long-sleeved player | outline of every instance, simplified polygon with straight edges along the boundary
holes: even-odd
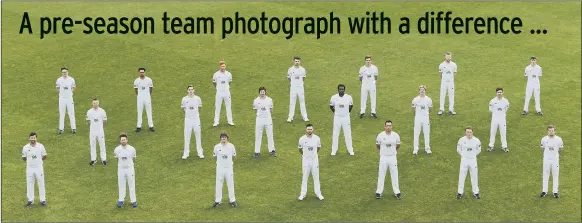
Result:
[[[115,148],[114,152],[115,156],[118,160],[118,180],[119,198],[117,203],[117,207],[120,208],[124,205],[126,196],[126,184],[129,187],[130,199],[132,207],[135,208],[137,207],[136,191],[135,186],[135,176],[134,161],[136,158],[136,151],[134,147],[128,144],[128,135],[124,133],[119,136],[120,144]]]
[[[387,169],[391,170],[390,171],[392,187],[394,194],[397,199],[401,199],[401,195],[399,187],[398,172],[397,158],[397,154],[400,148],[401,143],[399,134],[393,131],[392,130],[392,120],[387,120],[384,125],[385,130],[378,134],[376,138],[376,146],[380,154],[379,169],[378,181],[376,193],[376,198],[380,199],[384,190],[384,186]]]
[[[365,65],[360,68],[359,73],[359,79],[361,82],[361,103],[360,118],[364,117],[366,111],[367,101],[368,95],[370,95],[371,109],[371,116],[377,119],[376,108],[376,83],[378,76],[378,68],[372,64],[371,60],[372,60],[371,56],[365,56]]]
[[[59,100],[59,128],[58,133],[59,135],[64,132],[65,116],[66,112],[67,112],[69,119],[72,133],[75,134],[76,132],[76,122],[74,105],[73,94],[76,88],[76,83],[74,78],[69,76],[68,68],[63,67],[65,68],[61,68],[61,74],[63,75],[56,80],[56,86],[58,94]]]
[[[540,103],[540,79],[542,75],[542,67],[537,64],[537,59],[534,55],[530,59],[530,65],[526,66],[525,71],[525,75],[524,75],[527,79],[526,93],[525,97],[525,101],[523,110],[522,115],[526,115],[528,113],[530,100],[531,100],[532,92],[535,100],[535,108],[538,115],[543,115]]]
[[[470,174],[471,182],[473,194],[475,198],[480,199],[479,189],[478,184],[478,178],[477,157],[481,151],[481,143],[478,138],[473,136],[473,128],[469,126],[465,128],[465,136],[460,138],[457,144],[457,152],[461,155],[460,170],[459,176],[458,187],[457,199],[461,199],[464,193],[464,188],[466,176],[468,171]]]
[[[222,189],[225,180],[228,188],[229,203],[234,207],[238,206],[235,196],[233,164],[233,160],[236,155],[236,150],[234,145],[228,141],[229,137],[226,132],[222,132],[220,135],[221,142],[215,146],[213,152],[213,156],[216,160],[216,185],[215,202],[213,203],[213,207],[217,207],[222,201]]]
[[[100,151],[100,155],[101,161],[103,165],[107,165],[106,153],[106,149],[104,129],[104,124],[107,123],[107,115],[104,109],[103,109],[98,105],[100,104],[98,99],[94,97],[92,104],[92,108],[87,111],[86,118],[90,127],[89,135],[90,137],[90,156],[91,160],[89,165],[93,166],[96,164],[97,156],[96,152],[97,142],[99,143]]]
[[[195,89],[192,85],[188,85],[187,88],[188,95],[182,98],[181,104],[181,108],[185,114],[184,125],[184,151],[182,159],[188,159],[190,152],[190,142],[192,131],[194,131],[196,143],[197,154],[200,159],[204,158],[202,145],[201,140],[201,123],[199,114],[202,107],[202,102],[200,97],[195,94]]]
[[[259,87],[259,96],[253,100],[253,109],[256,110],[256,116],[255,139],[255,149],[253,157],[257,159],[260,154],[260,152],[262,141],[263,130],[266,130],[266,133],[268,141],[268,150],[272,156],[276,157],[277,155],[275,149],[273,131],[272,113],[273,109],[273,100],[265,94],[267,91],[265,87]]]
[[[497,133],[497,129],[499,128],[500,138],[501,136],[502,150],[505,152],[509,152],[508,148],[506,136],[507,132],[506,121],[506,114],[509,108],[509,102],[503,95],[503,88],[497,88],[496,91],[497,96],[490,101],[489,106],[489,111],[492,112],[492,116],[490,134],[490,139],[487,151],[492,151],[494,148],[495,138]]]
[[[543,169],[542,192],[539,197],[546,197],[548,190],[548,186],[550,174],[553,176],[553,195],[556,199],[560,197],[558,192],[559,180],[559,159],[560,153],[563,148],[563,139],[555,134],[555,128],[552,124],[547,127],[548,135],[543,137],[541,141],[541,146],[543,153]]]
[[[230,85],[232,81],[232,74],[226,70],[226,61],[219,61],[220,70],[213,74],[213,83],[216,88],[215,105],[215,114],[213,127],[217,127],[219,125],[222,102],[224,101],[226,109],[226,113],[227,119],[229,125],[234,126],[233,118],[232,113],[232,99],[230,91]]]
[[[313,128],[312,124],[306,124],[306,134],[299,139],[298,146],[299,151],[302,155],[302,180],[300,196],[299,195],[298,200],[302,200],[306,197],[307,191],[307,186],[310,173],[313,177],[314,185],[314,190],[315,194],[319,200],[323,200],[325,198],[322,196],[319,177],[319,164],[318,153],[322,147],[320,137],[314,134],[313,133]]]
[[[430,143],[430,122],[429,115],[432,110],[433,106],[432,99],[426,95],[426,87],[423,85],[421,85],[418,90],[419,90],[419,96],[415,97],[412,101],[412,108],[415,114],[414,127],[414,146],[413,155],[417,155],[419,148],[419,136],[421,131],[425,132],[424,133],[425,150],[427,154],[431,154]]]
[[[153,90],[154,84],[153,86],[153,81],[150,77],[146,76],[146,68],[138,68],[139,77],[135,79],[134,84],[134,88],[136,92],[137,98],[137,125],[136,132],[140,132],[142,128],[143,110],[145,106],[149,129],[151,132],[155,132],[152,111],[152,101],[151,97]]]
[[[454,110],[454,95],[455,91],[454,84],[454,79],[456,75],[457,71],[457,65],[455,62],[451,61],[452,57],[451,53],[447,52],[445,55],[445,60],[439,66],[439,71],[441,75],[440,103],[438,115],[442,115],[444,111],[445,99],[445,95],[446,97],[448,91],[449,101],[449,114],[456,115],[456,113]]]
[[[22,158],[26,163],[27,198],[28,200],[25,206],[27,207],[31,206],[34,202],[35,198],[34,196],[35,192],[34,187],[36,181],[38,185],[39,193],[39,199],[42,206],[47,206],[45,187],[45,183],[43,163],[47,156],[46,150],[43,144],[37,142],[37,135],[34,131],[29,134],[29,143],[24,146],[22,150]]]
[[[294,59],[294,66],[289,68],[287,74],[287,78],[290,82],[290,97],[289,114],[287,122],[292,122],[294,118],[296,101],[299,100],[300,104],[300,110],[302,117],[305,122],[309,121],[306,109],[305,98],[304,81],[306,77],[306,72],[305,68],[301,64],[301,58],[297,56]]]
[[[331,155],[335,156],[338,150],[338,145],[340,130],[343,129],[344,133],[345,141],[347,149],[350,155],[354,156],[354,150],[352,146],[351,131],[351,126],[350,113],[353,107],[353,100],[351,96],[345,93],[345,85],[339,83],[338,88],[338,94],[332,95],[330,102],[330,108],[334,115],[332,142],[332,150]]]

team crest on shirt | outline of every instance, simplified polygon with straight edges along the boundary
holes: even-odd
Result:
[[[225,81],[221,81],[221,84],[225,84]]]
[[[387,147],[391,147],[393,145],[389,144],[386,144]]]
[[[142,90],[145,90],[145,87],[142,87]]]
[[[196,108],[192,107],[188,107],[191,109],[189,110],[194,110]]]
[[[308,151],[313,151],[314,148],[312,147],[308,147]]]
[[[467,151],[470,152],[474,149],[471,148],[467,148]]]
[[[294,78],[297,79],[297,80],[301,78],[297,76],[297,77]]]
[[[345,105],[341,104],[340,103],[339,108],[344,108],[344,106]]]
[[[98,122],[98,119],[96,118],[95,117],[94,122]]]
[[[37,158],[36,154],[32,154],[31,158],[33,159],[37,159]]]
[[[264,107],[261,108],[262,111],[266,111],[266,108]]]
[[[367,75],[368,78],[371,78],[371,75]]]
[[[67,90],[68,90],[68,87],[65,86],[64,89]]]
[[[127,159],[127,157],[122,157],[122,161],[126,161]]]
[[[554,147],[549,147],[549,150],[552,151],[554,150]]]
[[[421,110],[424,110],[425,108],[425,106],[423,104],[421,107]]]
[[[226,155],[222,155],[223,160],[224,159],[227,159],[229,157]]]

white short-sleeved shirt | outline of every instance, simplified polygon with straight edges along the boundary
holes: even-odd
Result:
[[[273,101],[270,97],[266,96],[265,96],[264,100],[259,97],[255,98],[253,102],[253,109],[256,110],[256,116],[259,118],[271,118],[271,109],[273,109]]]
[[[153,88],[153,80],[150,78],[146,76],[144,79],[139,78],[135,79],[134,84],[134,88],[138,89],[138,97],[141,97],[146,98],[151,97],[150,90],[150,88]]]
[[[30,143],[27,144],[23,147],[22,152],[22,157],[26,157],[26,161],[27,167],[33,168],[37,167],[41,167],[43,166],[43,162],[42,157],[47,155],[46,150],[43,144],[36,142],[35,146],[34,147],[30,145]]]
[[[464,136],[459,139],[457,147],[457,152],[461,155],[462,159],[476,159],[477,155],[481,152],[481,144],[480,140],[476,137],[474,136],[470,139],[465,136]]]
[[[236,155],[236,151],[235,147],[232,143],[228,143],[224,145],[220,143],[214,146],[213,155],[216,159],[217,168],[233,168],[233,159]]]
[[[558,160],[559,158],[559,152],[563,147],[563,141],[561,137],[555,135],[554,137],[546,136],[543,137],[541,141],[541,146],[544,150],[544,152],[543,156],[545,160]]]
[[[66,79],[61,76],[56,81],[56,88],[59,89],[59,97],[62,98],[72,98],[73,96],[73,88],[76,88],[76,83],[74,79],[70,76],[69,75]]]
[[[499,99],[496,97],[491,100],[489,104],[490,110],[492,113],[492,118],[497,119],[505,119],[506,117],[506,112],[508,111],[509,107],[509,101],[505,98]]]
[[[454,77],[456,72],[457,72],[457,66],[455,62],[451,61],[448,63],[445,61],[443,61],[439,66],[439,71],[442,75],[442,81],[446,81],[449,82],[454,81]]]
[[[118,167],[121,168],[132,168],[134,167],[134,163],[133,158],[137,157],[136,156],[136,151],[134,147],[128,144],[126,144],[126,146],[119,145],[115,148],[114,152],[115,156],[118,160]]]
[[[182,98],[181,104],[181,108],[184,109],[185,113],[185,118],[190,119],[199,119],[199,108],[202,107],[202,102],[200,97],[196,95],[192,97],[186,96]]]
[[[350,116],[349,107],[349,106],[353,105],[353,100],[351,96],[345,93],[343,97],[338,96],[340,94],[336,94],[331,97],[330,102],[330,106],[334,106],[335,110],[335,116],[343,117],[347,117]]]
[[[412,101],[412,107],[415,108],[415,117],[422,117],[424,118],[429,116],[429,108],[433,108],[433,103],[431,98],[427,96],[422,97],[420,96],[416,96]]]
[[[213,78],[213,83],[216,83],[216,90],[219,91],[226,92],[224,91],[229,91],[230,87],[230,82],[232,82],[232,74],[228,71],[225,70],[225,72],[218,71],[214,73]]]
[[[90,121],[90,132],[94,132],[95,133],[104,131],[104,121],[108,120],[107,119],[107,116],[105,110],[99,107],[96,111],[94,108],[92,108],[88,110],[86,116],[86,120]]]
[[[387,134],[384,130],[377,135],[376,140],[376,145],[380,145],[380,155],[383,156],[390,156],[397,155],[397,149],[396,151],[397,146],[401,143],[399,134],[393,131],[389,134]]]
[[[318,162],[318,148],[322,148],[320,137],[312,133],[311,137],[306,136],[308,135],[303,135],[299,140],[298,144],[298,148],[302,150],[303,151],[302,160],[303,163]]]
[[[543,76],[542,75],[542,67],[536,64],[533,68],[531,65],[531,64],[525,67],[525,76],[529,77],[528,78],[528,84],[539,84],[540,82],[539,77]]]
[[[288,71],[287,78],[291,79],[291,86],[302,87],[304,86],[304,79],[302,79],[306,77],[306,71],[304,67],[301,66],[297,67],[293,66],[288,69]]]
[[[365,65],[360,68],[359,73],[359,77],[363,78],[362,79],[362,84],[367,85],[375,85],[376,83],[376,78],[378,75],[378,68],[374,65],[373,64],[369,67],[365,66]]]

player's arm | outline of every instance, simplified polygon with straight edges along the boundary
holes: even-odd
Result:
[[[363,70],[364,69],[360,68],[359,75],[360,76],[358,76],[360,81],[364,80],[363,79]]]
[[[197,97],[198,103],[199,101],[198,106],[198,110],[200,113],[202,106],[202,102],[200,97]]]
[[[401,142],[400,139],[399,135],[396,135],[396,151],[399,152]]]
[[[185,98],[183,98],[181,102],[181,108],[184,113],[186,112],[185,102],[186,102]]]
[[[103,118],[103,123],[106,124],[107,124],[107,115],[105,111],[103,109],[102,120]]]
[[[489,111],[492,112],[493,112],[493,101],[494,100],[490,101],[489,106]]]
[[[217,157],[217,148],[215,147],[213,151],[213,157],[216,161]]]
[[[318,136],[317,150],[317,152],[319,152],[322,146],[320,138]]]
[[[330,108],[333,114],[334,112],[335,114],[335,101],[333,96],[330,101]]]
[[[270,101],[270,113],[273,114],[273,110],[274,106],[272,98]]]
[[[299,153],[303,155],[303,144],[301,138],[300,139],[298,143],[298,149]]]
[[[153,86],[154,88],[153,83],[153,82],[150,78],[149,83],[149,89],[150,95],[151,95],[153,91]]]
[[[304,81],[306,77],[306,71],[303,67],[303,71],[302,80]]]
[[[91,121],[90,116],[90,111],[92,110],[89,110],[86,115],[86,120],[88,125],[90,125]]]
[[[76,83],[75,79],[71,78],[72,82],[71,89],[72,92],[75,92],[76,88]]]
[[[527,70],[528,70],[528,66],[526,66],[524,73],[524,78],[525,76],[527,80],[528,75]]]
[[[474,155],[479,155],[480,154],[482,150],[481,149],[481,143],[479,140],[478,143],[476,147],[476,154]]]
[[[457,67],[456,62],[453,69],[453,76],[456,77],[457,71]]]
[[[443,75],[442,64],[438,66],[440,67],[438,68],[439,70],[439,72],[442,80]]]
[[[60,91],[60,87],[61,87],[59,83],[59,81],[57,78],[56,85],[56,89],[57,97],[59,95]]]
[[[287,78],[290,83],[291,79],[291,68],[288,69]]]
[[[540,67],[540,70],[538,74],[538,79],[541,78],[542,74],[542,67]]]
[[[560,137],[559,141],[559,145],[558,152],[562,152],[561,151],[563,148],[563,141]]]
[[[381,148],[381,146],[380,135],[378,135],[376,139],[376,147],[379,152]]]
[[[457,146],[457,152],[461,155],[462,155],[461,150],[462,152],[462,142],[463,138],[459,139]]]
[[[27,161],[26,146],[22,148],[22,159],[23,161]]]
[[[138,95],[138,83],[137,78],[134,82],[134,87],[136,95]]]
[[[428,111],[430,114],[432,112],[433,108],[433,104],[432,99],[429,98]]]
[[[235,146],[231,144],[232,146],[232,159],[234,160],[236,156],[236,150]]]
[[[411,103],[411,108],[414,114],[416,106],[415,99],[413,99]]]
[[[47,156],[46,150],[44,146],[42,146],[41,149],[41,154],[42,160],[46,160]]]
[[[132,148],[133,156],[132,154],[132,158],[135,162],[136,158],[136,152],[135,148]]]
[[[506,102],[505,111],[508,111],[509,110],[510,104],[508,100],[506,98],[505,100]]]
[[[544,141],[545,137],[543,137],[541,141],[540,145],[542,152],[545,150],[545,139]]]
[[[379,73],[377,67],[374,69],[374,79],[377,80],[378,78]]]
[[[229,71],[228,73],[228,80],[229,84],[232,82],[233,78],[232,79],[232,75]]]
[[[350,95],[349,102],[349,110],[350,114],[353,108],[353,100],[351,96]]]
[[[217,75],[218,74],[214,73],[213,78],[213,84],[215,88],[217,85]]]

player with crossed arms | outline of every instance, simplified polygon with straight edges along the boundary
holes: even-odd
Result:
[[[509,108],[509,103],[507,99],[503,97],[503,88],[497,88],[496,90],[497,96],[490,101],[489,106],[489,111],[492,112],[492,116],[490,134],[490,139],[489,146],[487,151],[489,152],[493,150],[494,146],[497,130],[499,127],[500,137],[501,137],[502,149],[504,152],[508,152],[506,134],[507,129],[506,124],[506,114]]]
[[[26,162],[27,194],[27,198],[28,200],[25,206],[27,207],[31,206],[34,202],[35,198],[34,196],[35,192],[34,187],[35,181],[37,182],[39,191],[39,199],[42,206],[47,206],[45,187],[44,172],[43,163],[47,156],[46,150],[43,144],[37,142],[37,135],[34,131],[29,134],[29,143],[24,146],[22,150],[22,159]]]
[[[189,157],[190,149],[190,142],[192,131],[194,131],[195,136],[197,153],[199,158],[202,159],[204,158],[202,145],[201,144],[201,125],[199,113],[202,106],[202,102],[200,97],[195,94],[195,89],[192,85],[188,85],[187,88],[188,95],[182,98],[181,105],[182,110],[185,114],[184,125],[184,151],[182,159],[186,159]]]
[[[115,156],[118,160],[118,178],[119,198],[117,203],[117,207],[120,208],[124,205],[126,196],[126,185],[130,186],[129,187],[130,199],[132,207],[135,208],[137,207],[137,203],[135,185],[135,176],[134,161],[136,158],[136,151],[134,147],[128,144],[128,135],[124,133],[119,136],[120,141],[120,145],[117,146],[114,151]]]
[[[300,57],[295,56],[294,59],[294,65],[288,69],[287,78],[290,82],[290,97],[289,114],[287,122],[292,122],[294,118],[295,108],[296,102],[298,97],[300,104],[300,110],[304,121],[309,121],[307,114],[305,102],[305,98],[304,81],[306,77],[306,72],[305,68],[301,66],[301,61]]]
[[[378,76],[378,68],[372,64],[371,60],[371,56],[365,56],[365,65],[360,68],[359,73],[359,79],[361,82],[361,103],[360,118],[364,117],[366,110],[368,93],[370,95],[371,107],[371,116],[377,119],[376,110],[376,83]]]
[[[235,125],[233,121],[232,112],[232,100],[230,90],[230,84],[232,81],[232,74],[226,70],[226,61],[219,61],[220,70],[213,74],[213,83],[216,88],[215,105],[215,115],[213,127],[217,127],[219,124],[222,102],[224,101],[226,108],[226,112],[227,120],[229,125],[233,126]]]
[[[318,153],[321,148],[321,141],[319,137],[313,133],[313,128],[312,124],[306,124],[306,134],[300,137],[298,144],[299,153],[303,154],[302,155],[302,177],[301,192],[298,200],[302,201],[306,197],[307,191],[307,187],[309,176],[311,173],[314,183],[314,190],[315,194],[319,200],[324,200],[324,197],[322,196],[319,177],[319,164]]]
[[[432,99],[425,94],[427,88],[423,85],[421,85],[418,90],[419,90],[419,96],[415,97],[412,101],[412,108],[415,114],[414,127],[414,146],[413,155],[417,155],[419,148],[419,136],[421,131],[425,132],[424,133],[425,150],[427,154],[431,154],[430,145],[430,124],[429,115],[432,110],[433,106]]]
[[[559,184],[559,159],[560,153],[563,148],[563,139],[555,134],[555,128],[552,124],[547,126],[548,135],[543,137],[541,140],[541,148],[543,152],[543,169],[542,192],[539,197],[543,197],[547,196],[549,179],[550,173],[553,177],[553,195],[555,198],[559,198],[558,188]]]
[[[384,128],[385,130],[378,134],[376,138],[376,146],[380,154],[379,169],[378,181],[376,193],[376,198],[381,199],[384,188],[384,183],[387,169],[391,170],[390,171],[392,186],[394,194],[397,199],[401,199],[401,194],[399,188],[398,174],[397,155],[401,143],[399,134],[393,131],[392,130],[392,121],[388,119],[385,123]]]
[[[273,107],[273,100],[266,95],[266,87],[259,87],[259,96],[253,100],[253,109],[256,110],[256,116],[255,139],[255,149],[253,157],[257,159],[260,154],[261,147],[263,130],[266,129],[266,133],[268,140],[268,150],[274,158],[277,156],[275,149],[273,131],[272,113]]]
[[[137,116],[138,114],[136,132],[140,132],[142,128],[142,122],[143,110],[145,106],[145,108],[148,121],[149,130],[153,132],[155,131],[154,126],[152,114],[152,102],[151,97],[153,89],[153,80],[149,77],[146,76],[146,68],[138,68],[139,77],[135,79],[134,83],[134,87],[136,92],[137,98]]]
[[[468,171],[470,172],[471,183],[473,192],[475,198],[480,199],[478,183],[478,178],[477,157],[481,151],[481,143],[478,138],[473,136],[473,128],[469,126],[465,128],[465,136],[461,137],[458,142],[457,147],[457,151],[461,156],[460,169],[458,185],[458,193],[456,197],[457,199],[461,199],[464,193],[464,188],[466,176]]]
[[[333,129],[332,142],[332,150],[331,155],[334,156],[336,155],[338,149],[338,145],[340,130],[343,129],[347,149],[350,155],[354,157],[354,150],[352,146],[350,119],[350,113],[353,107],[353,100],[351,96],[345,93],[345,85],[339,83],[338,88],[338,94],[333,95],[330,100],[330,108],[334,115]]]
[[[89,165],[94,166],[96,163],[97,156],[96,153],[97,140],[100,148],[100,157],[103,165],[107,165],[106,152],[106,147],[104,135],[104,123],[107,123],[107,115],[104,109],[99,106],[99,100],[96,98],[94,98],[92,104],[92,108],[87,111],[86,118],[90,127],[90,156],[91,160]]]
[[[74,106],[73,93],[76,88],[76,84],[75,79],[69,76],[68,68],[64,67],[61,70],[62,76],[56,80],[56,86],[59,97],[59,127],[58,134],[61,135],[64,131],[65,117],[65,113],[67,110],[68,114],[70,123],[73,135],[76,133],[76,123]]]

